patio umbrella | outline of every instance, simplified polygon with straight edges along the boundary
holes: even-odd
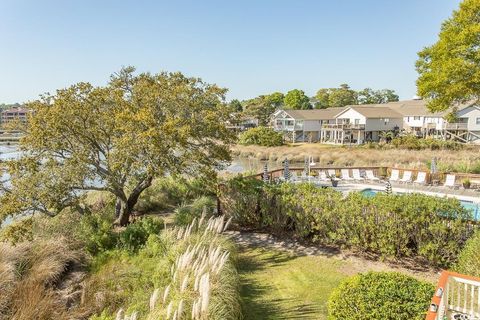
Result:
[[[390,195],[391,193],[392,195],[392,186],[389,180],[388,182],[387,180],[386,185],[386,191],[385,189],[386,194]]]
[[[431,173],[434,174],[437,172],[437,167],[436,158],[434,157],[431,162],[430,169]]]
[[[263,177],[263,181],[266,183],[270,182],[269,181],[269,176],[268,167],[267,163],[265,163],[264,168]]]
[[[284,177],[285,181],[288,181],[290,178],[289,165],[288,160],[289,159],[285,158],[284,163]]]

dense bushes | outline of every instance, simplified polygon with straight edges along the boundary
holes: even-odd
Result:
[[[208,218],[213,214],[216,207],[216,201],[213,197],[203,196],[193,200],[191,204],[184,204],[175,209],[175,223],[178,225],[185,225],[189,224],[196,218],[200,218],[204,212]]]
[[[468,240],[464,248],[459,256],[458,261],[455,267],[455,271],[473,276],[480,277],[480,231],[476,231],[475,235]]]
[[[215,192],[215,180],[209,180],[197,178],[193,179],[189,179],[178,176],[168,176],[154,181],[152,186],[147,189],[142,193],[136,206],[136,209],[141,212],[148,212],[156,210],[172,209],[174,207],[186,202],[191,201],[201,196],[208,195],[213,195]]]
[[[268,228],[276,232],[292,232],[298,236],[323,243],[349,246],[365,251],[374,252],[386,257],[420,256],[437,265],[448,265],[455,260],[463,244],[470,234],[466,219],[470,218],[470,214],[456,199],[444,199],[418,194],[392,195],[380,194],[370,198],[358,193],[350,193],[345,199],[341,193],[329,188],[323,189],[310,184],[265,184],[260,180],[238,178],[230,180],[221,191],[222,209],[229,215],[233,216],[236,222],[242,226],[252,228]]]
[[[412,150],[421,150],[425,149],[436,150],[459,150],[463,148],[463,145],[460,143],[452,141],[429,138],[419,138],[412,135],[406,135],[393,138],[391,142],[391,145],[397,148],[402,148]]]
[[[391,272],[368,272],[368,273],[356,275],[343,281],[332,293],[329,299],[328,304],[329,320],[351,319],[364,320],[424,320],[434,289],[433,285],[399,273]]]
[[[242,133],[239,138],[239,143],[243,145],[257,145],[270,147],[273,146],[278,146],[283,145],[283,138],[281,134],[275,131],[271,128],[265,127],[255,127],[257,128],[252,128]]]

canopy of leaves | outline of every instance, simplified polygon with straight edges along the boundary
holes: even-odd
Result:
[[[6,216],[28,211],[55,215],[65,208],[79,205],[85,190],[103,190],[111,193],[131,210],[141,192],[149,187],[153,178],[167,174],[177,174],[213,175],[216,168],[230,159],[229,146],[234,137],[224,125],[229,118],[230,111],[224,102],[225,89],[207,84],[196,78],[188,78],[180,73],[134,74],[134,68],[129,67],[112,76],[108,85],[104,87],[95,87],[88,83],[79,83],[65,89],[58,90],[55,95],[48,94],[28,104],[35,116],[30,117],[20,147],[25,153],[21,159],[2,163],[10,176],[10,182],[2,184],[3,194],[0,198],[0,220]]]
[[[419,76],[417,81],[418,95],[428,100],[428,105],[431,111],[439,111],[447,109],[453,105],[470,101],[478,102],[480,98],[480,0],[464,0],[460,5],[459,10],[453,12],[453,16],[442,24],[438,40],[435,44],[420,51],[416,66]]]
[[[281,107],[283,103],[284,96],[281,92],[276,92],[269,95],[261,95],[253,99],[247,101],[244,113],[247,115],[259,120],[259,125],[263,126],[269,124],[270,117],[275,110]]]
[[[308,109],[312,109],[312,106],[311,106],[309,97],[305,95],[304,91],[296,89],[293,89],[286,94],[284,98],[284,104],[286,109],[302,109],[304,110]]]
[[[382,104],[390,102],[399,101],[399,96],[395,92],[395,91],[390,89],[374,90],[370,88],[366,88],[357,92],[358,98],[358,104]]]
[[[363,104],[381,104],[399,100],[399,98],[393,90],[389,89],[375,90],[368,88],[358,91],[351,89],[348,84],[341,84],[339,88],[323,88],[318,90],[315,97],[316,99],[315,108],[322,109],[332,107],[343,107],[348,105]]]
[[[240,101],[236,99],[234,99],[230,101],[229,106],[230,107],[232,112],[241,112],[243,111],[243,107]]]

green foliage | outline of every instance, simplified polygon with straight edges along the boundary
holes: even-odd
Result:
[[[255,179],[236,178],[227,182],[221,193],[222,209],[229,215],[233,216],[236,223],[252,228],[266,228],[278,233],[290,232],[300,237],[328,244],[353,247],[360,250],[376,253],[384,257],[406,257],[420,256],[435,265],[448,265],[454,261],[470,233],[467,220],[472,218],[470,212],[462,207],[457,199],[446,199],[418,194],[388,195],[380,193],[373,197],[366,197],[359,193],[352,192],[345,199],[341,193],[329,188],[323,189],[310,184],[267,184]]]
[[[323,88],[318,90],[315,96],[317,100],[315,108],[322,109],[332,107],[342,107],[348,105],[352,105],[357,103],[357,93],[353,90],[346,84],[342,84],[339,88]]]
[[[464,248],[459,255],[458,260],[454,268],[457,272],[473,276],[480,277],[480,231],[477,230],[474,235],[467,242]]]
[[[159,218],[145,217],[134,223],[129,224],[123,231],[119,233],[118,242],[118,246],[130,252],[134,252],[141,248],[146,242],[150,235],[159,234],[164,225],[163,220]]]
[[[255,127],[257,128],[252,128],[242,133],[239,137],[239,143],[243,145],[250,145],[271,146],[278,146],[283,145],[283,138],[281,134],[268,127]]]
[[[293,89],[286,94],[284,98],[284,104],[286,109],[304,109],[302,110],[312,109],[312,107],[310,103],[310,99],[305,95],[304,91],[296,89]]]
[[[5,241],[10,243],[14,245],[21,242],[25,241],[29,241],[33,240],[33,218],[29,217],[25,218],[17,220],[19,221],[14,221],[8,225],[0,229],[0,241]]]
[[[454,11],[452,17],[443,22],[437,43],[425,48],[418,54],[419,58],[416,65],[419,76],[417,82],[418,94],[427,99],[429,108],[434,111],[444,110],[457,103],[463,103],[471,100],[478,101],[480,97],[480,77],[480,56],[478,52],[480,41],[480,0],[464,0],[457,11]]]
[[[429,138],[419,138],[412,135],[405,135],[396,137],[391,140],[391,145],[396,148],[402,148],[412,150],[422,150],[426,149],[435,150],[460,150],[465,146],[462,144],[457,142],[451,141],[446,141],[437,139]]]
[[[476,161],[463,161],[461,160],[454,163],[447,164],[443,162],[439,162],[438,165],[437,163],[439,171],[444,172],[456,172],[469,173],[480,174],[480,160]],[[430,161],[426,164],[430,165]]]
[[[210,217],[213,213],[216,207],[216,200],[211,197],[203,196],[196,199],[194,199],[192,203],[187,205],[186,204],[182,205],[175,210],[175,221],[176,225],[186,225],[191,223],[194,218],[200,218],[203,213],[205,213],[206,217]]]
[[[209,180],[202,178],[187,178],[180,176],[168,176],[163,178],[158,179],[153,182],[151,187],[144,192],[140,197],[136,206],[137,210],[144,213],[163,210],[170,209],[179,205],[183,202],[187,202],[205,195],[210,196],[215,194],[215,187],[216,179]]]
[[[383,104],[385,103],[399,101],[399,97],[394,90],[388,89],[377,90],[373,90],[370,88],[366,88],[358,92],[358,104]]]
[[[9,215],[17,215],[27,211],[53,216],[69,208],[82,209],[80,204],[86,190],[101,190],[116,196],[117,224],[125,226],[140,194],[151,185],[153,179],[170,174],[211,176],[216,174],[216,169],[230,159],[230,144],[234,142],[235,136],[225,125],[231,118],[230,108],[224,103],[226,90],[204,82],[198,78],[189,78],[180,73],[136,74],[134,67],[127,67],[112,75],[107,86],[99,87],[83,82],[41,97],[26,106],[32,110],[20,147],[24,151],[21,158],[2,162],[11,177],[10,181],[1,185],[8,192],[2,192],[0,199],[0,220]]]
[[[113,230],[112,226],[114,219],[113,210],[109,209],[99,210],[98,212],[82,216],[79,220],[78,228],[74,234],[76,239],[82,242],[86,250],[93,255],[112,249],[117,245],[118,238],[118,234]],[[72,223],[64,218],[63,223]]]
[[[230,101],[229,106],[232,112],[241,112],[243,111],[243,107],[240,101],[236,99],[234,99]]]
[[[368,272],[368,273],[356,275],[343,281],[332,293],[328,302],[329,320],[357,319],[361,320],[424,320],[432,296],[434,292],[434,287],[432,284],[420,281],[412,277],[394,272]]]
[[[134,253],[124,248],[119,248],[95,257],[91,267],[92,273],[85,283],[85,292],[84,297],[85,305],[93,305],[97,314],[93,319],[110,319],[122,307],[127,315],[131,315],[134,311],[138,312],[139,319],[166,319],[165,310],[170,302],[177,308],[179,301],[183,300],[186,314],[190,315],[193,302],[198,298],[198,292],[193,291],[195,276],[191,271],[193,262],[186,265],[183,270],[176,269],[179,256],[194,248],[207,251],[211,248],[219,248],[220,252],[228,251],[230,255],[220,272],[210,272],[210,295],[208,313],[204,319],[232,320],[241,318],[241,312],[238,287],[238,275],[234,264],[235,258],[235,246],[231,241],[220,235],[204,229],[205,224],[200,228],[191,228],[192,233],[188,236],[178,238],[178,229],[162,230],[159,235],[151,234],[144,246]],[[154,311],[150,309],[149,304],[150,298],[155,289],[160,289],[160,295]],[[167,304],[163,303],[163,296],[166,286],[170,288],[167,298]],[[183,293],[179,289],[185,279],[188,279],[188,285]],[[102,293],[102,299],[98,299],[98,293]],[[174,268],[176,277],[171,274]]]
[[[314,108],[322,109],[332,107],[343,107],[347,105],[362,104],[381,104],[400,100],[395,91],[390,89],[374,90],[367,88],[357,91],[351,89],[348,84],[343,84],[338,88],[323,88],[318,90],[315,97],[317,101]]]
[[[282,106],[283,104],[284,95],[280,92],[276,92],[269,95],[261,95],[253,99],[251,99],[245,102],[245,107],[244,114],[251,117],[258,119],[260,126],[264,126],[268,124],[270,117],[274,111]]]

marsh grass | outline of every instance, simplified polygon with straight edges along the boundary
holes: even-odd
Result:
[[[479,147],[473,146],[467,146],[459,150],[428,150],[386,149],[370,149],[365,146],[340,146],[320,144],[312,144],[305,143],[276,147],[246,146],[237,145],[233,147],[232,151],[235,156],[245,159],[252,158],[260,161],[264,161],[276,162],[278,168],[282,166],[281,162],[286,158],[293,162],[303,163],[306,157],[311,156],[318,166],[391,166],[405,167],[419,169],[428,169],[431,159],[435,157],[438,159],[439,167],[442,170],[475,173],[480,172]]]

